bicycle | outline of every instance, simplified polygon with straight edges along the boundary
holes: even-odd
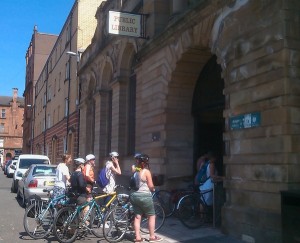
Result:
[[[130,196],[126,194],[120,194],[117,196],[118,200],[118,204],[108,212],[104,219],[103,226],[103,236],[107,241],[112,243],[117,242],[122,240],[127,232],[133,230],[133,225],[135,214],[134,216],[133,208],[129,200]],[[163,207],[158,202],[154,202],[154,206],[156,217],[155,224],[155,231],[159,230],[163,225],[165,221],[165,215]],[[147,234],[149,233],[148,226],[148,221],[147,217],[143,216],[142,217],[140,231]]]
[[[53,224],[54,217],[57,211],[56,205],[61,199],[65,199],[65,204],[69,203],[73,195],[69,194],[65,195],[61,195],[55,198],[50,198],[50,190],[45,189],[44,192],[48,192],[49,197],[48,201],[39,200],[36,198],[32,200],[26,209],[23,219],[23,225],[25,230],[30,237],[34,239],[41,239],[46,237],[52,232]]]
[[[188,228],[193,229],[199,228],[200,227],[207,223],[211,223],[213,220],[213,210],[212,206],[207,205],[204,199],[204,194],[209,193],[213,191],[213,189],[209,189],[209,190],[202,191],[196,190],[191,194],[186,195],[181,198],[178,203],[177,208],[177,214],[179,219],[182,223],[184,225]]]
[[[109,208],[113,206],[115,201],[117,197],[117,193],[116,191],[112,193],[107,193],[96,196],[94,192],[92,200],[82,205],[73,205],[65,207],[59,210],[54,220],[54,228],[53,232],[59,242],[64,243],[69,243],[75,241],[79,233],[80,229],[90,232],[97,237],[102,237],[102,231],[101,229],[104,217]],[[96,200],[108,198],[111,197],[107,203],[103,205],[99,205]],[[86,214],[82,217],[82,210],[87,206],[89,206],[89,209]],[[85,223],[89,220],[89,224]],[[123,187],[121,186],[115,186],[118,187]]]
[[[167,190],[156,190],[153,194],[152,196],[153,200],[159,203],[160,203],[164,210],[166,217],[170,217],[171,216],[175,213],[176,209],[179,199],[185,195],[193,193],[193,188],[192,190],[189,186],[187,189],[177,189],[169,191]]]

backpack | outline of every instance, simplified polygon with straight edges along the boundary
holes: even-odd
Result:
[[[104,188],[109,182],[109,180],[106,175],[106,166],[100,170],[97,178],[97,184],[102,188]]]
[[[205,162],[205,163],[199,171],[198,170],[197,177],[197,181],[199,184],[203,184],[208,178],[209,180],[209,177],[207,177],[206,173],[209,162]]]
[[[139,172],[136,171],[130,178],[130,180],[129,185],[132,190],[137,191],[139,189],[140,181],[140,176]]]

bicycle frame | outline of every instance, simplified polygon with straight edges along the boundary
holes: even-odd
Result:
[[[44,217],[46,212],[51,208],[51,209],[55,209],[55,206],[56,202],[65,197],[65,195],[60,195],[55,198],[51,198],[53,199],[50,198],[48,201],[41,201],[41,206],[40,204],[41,208],[42,208],[44,204],[47,204],[47,207],[43,210],[41,210],[42,213],[38,215],[39,220],[42,220]],[[35,204],[36,206],[36,201]],[[39,201],[38,203],[40,203]]]
[[[116,192],[112,192],[114,193],[110,193],[101,195],[94,197],[93,198],[90,202],[85,203],[84,205],[78,206],[78,211],[81,212],[81,210],[87,206],[89,206],[89,210],[88,211],[82,220],[85,223],[94,207],[96,207],[96,211],[98,212],[98,215],[102,215],[105,211],[112,203],[116,198],[117,196]],[[96,201],[97,199],[106,198],[108,197],[111,196],[111,198],[105,205],[101,207]]]
[[[103,214],[105,211],[112,203],[116,198],[117,196],[116,192],[112,192],[114,193],[103,194],[95,197],[94,196],[92,200],[81,205],[76,206],[75,210],[74,211],[67,220],[67,222],[72,222],[78,214],[78,216],[79,216],[81,212],[85,207],[89,206],[89,209],[82,219],[81,221],[83,225],[87,220],[95,206],[98,215],[101,215],[101,218],[103,218]],[[101,208],[97,202],[95,201],[98,199],[109,197],[110,196],[112,196],[110,200]]]

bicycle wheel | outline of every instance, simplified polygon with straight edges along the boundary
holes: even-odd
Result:
[[[156,202],[154,202],[155,216],[156,216],[155,221],[155,232],[160,229],[163,225],[165,221],[165,213],[163,208],[160,203]],[[140,230],[144,233],[149,233],[148,224],[148,218],[144,216],[142,216]]]
[[[172,194],[172,193],[166,190],[157,190],[153,195],[153,200],[156,202],[160,203],[163,208],[165,213],[165,217],[169,217],[170,216],[174,213],[176,206],[176,204],[173,199]]]
[[[53,232],[55,236],[60,243],[70,243],[75,241],[78,234],[79,228],[79,219],[76,214],[75,218],[73,214],[74,212],[74,208],[68,207],[64,207],[59,210],[56,215],[53,222],[54,228]]]
[[[103,230],[103,235],[106,240],[111,243],[121,241],[128,230],[130,222],[130,217],[129,210],[123,206],[118,205],[110,210],[109,210],[104,219],[102,228]]]
[[[92,233],[98,238],[103,237],[103,232],[102,228],[104,219],[103,218],[103,213],[99,211],[101,210],[100,208],[98,209],[95,207],[94,207],[91,212],[90,215],[90,228]]]
[[[26,208],[23,220],[23,225],[25,230],[30,237],[34,239],[41,239],[45,237],[51,233],[53,220],[53,216],[52,212],[50,208],[48,208],[46,203],[37,202],[30,205],[30,206]]]
[[[197,228],[203,225],[207,222],[208,217],[208,213],[206,205],[204,204],[200,198],[200,194],[194,194],[190,195],[187,195],[181,198],[178,204],[177,211],[178,217],[179,219],[182,223],[184,225],[188,228],[193,229]]]

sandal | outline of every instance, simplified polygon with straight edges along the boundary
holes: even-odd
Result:
[[[134,242],[138,243],[139,242],[143,242],[144,240],[142,237],[140,240],[134,239]]]
[[[153,239],[149,238],[149,243],[153,243],[162,241],[163,239],[157,236],[156,235]]]

